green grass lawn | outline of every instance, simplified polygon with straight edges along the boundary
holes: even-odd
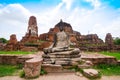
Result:
[[[120,60],[120,52],[109,52],[105,51],[107,52],[103,51],[105,52],[100,52],[100,54],[109,55],[107,56],[112,56],[116,57],[117,60]]]
[[[115,75],[120,75],[120,65],[113,65],[103,64],[99,64],[101,65],[97,65],[92,68],[94,68],[98,70],[99,70],[102,75],[110,76]],[[109,56],[113,56],[118,60],[120,60],[120,52],[114,52],[102,51],[104,52],[99,52],[99,54],[101,54]],[[89,54],[93,54],[93,52],[85,52]]]
[[[31,52],[19,51],[0,51],[0,54],[14,54],[18,55],[21,54],[25,55],[26,54],[31,54],[35,52]]]
[[[101,65],[94,66],[94,68],[99,70],[100,71],[102,75],[110,76],[115,75],[120,75],[120,65],[111,65],[103,64],[99,64]]]
[[[100,70],[100,72],[104,75],[120,75],[120,65],[109,65],[105,64],[101,64],[94,67],[99,70]],[[120,60],[120,52],[115,52],[103,51],[105,52],[100,52],[100,54],[108,55],[109,56],[113,56],[118,60]]]
[[[11,76],[17,74],[17,72],[21,69],[17,66],[9,65],[0,65],[0,77],[7,76]]]
[[[0,64],[0,77],[6,76],[10,76],[17,75],[18,76],[19,75],[21,77],[25,77],[25,74],[23,70],[23,65],[21,64],[14,66],[16,65],[10,65],[4,64]],[[47,73],[42,67],[40,73],[42,75],[47,74]]]
[[[22,70],[23,65],[22,67],[22,65],[18,65],[16,66],[12,65],[0,64],[0,77],[4,76],[8,76],[17,75],[15,74],[19,75],[19,71]],[[0,54],[4,54],[17,55],[21,55],[32,54],[36,52],[32,52],[18,51],[0,51]],[[21,67],[21,68],[20,69],[20,67]]]

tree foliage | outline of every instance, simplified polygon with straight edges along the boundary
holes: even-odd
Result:
[[[8,41],[8,40],[4,38],[0,38],[0,42],[5,43],[9,42]]]
[[[120,45],[120,38],[118,37],[117,36],[114,40],[114,44],[116,45]]]

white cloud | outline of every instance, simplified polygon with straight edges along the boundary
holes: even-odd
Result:
[[[27,22],[26,24],[27,18],[32,14],[30,12],[21,5],[19,4],[10,4],[0,9],[0,23],[1,21],[0,28],[0,37],[7,37],[5,38],[9,39],[9,36],[12,34],[17,34],[15,35],[20,36],[24,34],[25,34],[26,28],[27,24],[26,26]]]
[[[66,4],[66,9],[69,10],[70,10],[71,7],[74,0],[61,0],[63,1],[61,2]]]
[[[116,10],[108,7],[100,7],[101,3],[99,3],[99,0],[86,0],[91,2],[96,8],[92,9],[85,9],[80,7],[76,7],[71,9],[72,1],[69,3],[69,1],[70,0],[64,0],[57,5],[58,6],[52,7],[51,7],[47,10],[41,11],[38,13],[33,13],[33,14],[28,10],[21,5],[19,4],[12,4],[8,5],[0,10],[0,23],[1,21],[0,30],[0,37],[5,37],[9,38],[9,35],[13,33],[17,34],[18,38],[21,39],[23,35],[25,35],[26,30],[27,32],[28,20],[29,16],[33,15],[36,16],[38,24],[39,34],[48,32],[50,28],[53,28],[55,24],[57,24],[58,23],[60,19],[64,19],[62,20],[68,23],[70,23],[74,30],[78,31],[82,34],[88,34],[88,32],[92,34],[98,34],[103,40],[107,32],[108,33],[113,33],[111,34],[115,37],[120,36],[120,31],[119,33],[120,27],[120,10]],[[69,4],[69,7],[67,9],[67,5]],[[67,3],[66,4],[66,5],[63,4]],[[96,7],[98,6],[99,8]],[[98,4],[95,4],[96,3]]]
[[[112,37],[120,37],[120,31],[119,33],[120,27],[120,15],[117,19],[117,17],[111,20],[108,20],[108,23],[104,23],[104,25],[102,22],[102,25],[100,24],[94,26],[93,33],[95,33],[99,34],[100,38],[101,36],[103,40],[104,39],[106,35],[106,33],[110,33],[114,36]],[[97,30],[96,31],[96,29],[97,29]]]
[[[101,5],[101,4],[100,0],[86,0],[84,1],[90,2],[93,7],[95,8],[99,8]]]

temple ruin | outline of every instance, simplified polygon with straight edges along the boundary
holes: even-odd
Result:
[[[63,26],[63,28],[66,33],[68,34],[72,45],[70,46],[72,47],[76,47],[80,49],[80,50],[87,51],[110,51],[108,50],[112,51],[116,51],[120,50],[120,46],[118,45],[114,45],[113,39],[111,34],[110,33],[106,34],[105,41],[105,42],[101,39],[99,38],[97,34],[91,34],[83,35],[79,32],[78,31],[74,31],[71,25],[70,24],[65,22],[61,20],[52,28],[51,27],[47,33],[39,34],[38,35],[38,31],[37,20],[35,16],[30,16],[28,23],[28,27],[25,35],[20,41],[17,41],[16,36],[15,34],[11,35],[10,38],[9,42],[7,44],[4,48],[4,50],[23,50],[27,51],[36,50],[34,51],[38,50],[42,50],[47,47],[49,47],[52,43],[54,39],[54,35],[58,32],[60,31],[59,28],[62,22]]]
[[[37,42],[38,38],[38,30],[36,17],[32,16],[29,18],[28,25],[28,27],[27,32],[23,38],[22,38],[21,42],[26,43],[32,43]]]

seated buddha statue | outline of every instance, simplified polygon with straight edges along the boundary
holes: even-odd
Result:
[[[64,31],[64,25],[62,21],[63,20],[61,20],[59,28],[59,32],[54,35],[54,40],[53,44],[49,47],[48,48],[44,48],[44,50],[43,50],[45,54],[56,52],[69,51],[74,52],[72,53],[76,52],[79,53],[80,51],[80,50],[76,48],[74,49],[75,48],[70,48],[70,42],[68,34]]]

